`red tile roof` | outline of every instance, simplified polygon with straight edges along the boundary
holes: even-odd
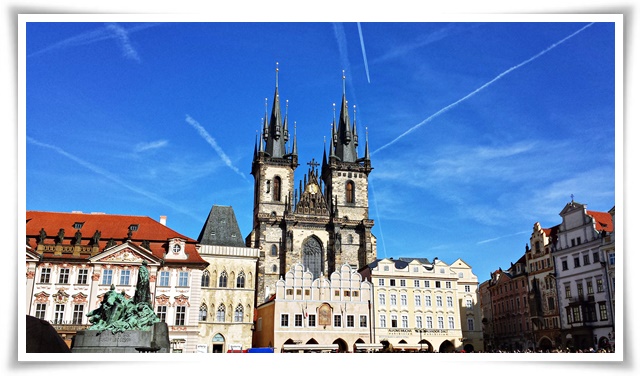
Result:
[[[601,231],[603,230],[609,233],[614,232],[614,227],[612,217],[608,212],[602,212],[586,210],[588,215],[594,218],[596,225],[596,230]]]
[[[69,245],[74,244],[76,231],[81,231],[81,238],[80,245],[90,245],[95,232],[100,231],[99,247],[102,252],[106,246],[108,241],[112,239],[118,244],[124,243],[127,239],[130,226],[137,225],[137,230],[131,232],[131,242],[137,245],[142,245],[143,241],[147,241],[154,256],[163,260],[168,248],[168,240],[174,238],[184,239],[186,244],[185,252],[188,256],[186,260],[171,260],[170,263],[201,264],[206,264],[196,250],[196,240],[189,238],[146,216],[120,215],[97,213],[74,213],[31,211],[26,211],[26,235],[30,245],[35,248],[38,242],[40,230],[44,229],[46,233],[45,243],[54,245],[60,229],[64,229],[64,236],[63,245]],[[62,253],[59,258],[78,258],[70,254]],[[79,230],[73,227],[75,223],[83,223]],[[84,254],[81,258],[89,258]]]

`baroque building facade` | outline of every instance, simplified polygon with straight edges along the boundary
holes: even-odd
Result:
[[[202,274],[201,285],[202,295],[199,307],[199,330],[197,352],[216,353],[245,350],[251,347],[254,316],[255,278],[258,250],[244,245],[240,230],[232,206],[213,206],[198,238],[198,253],[209,264]]]
[[[292,136],[288,116],[288,107],[282,116],[278,79],[278,72],[276,68],[276,85],[270,117],[266,112],[261,136],[256,142],[252,165],[252,174],[254,178],[254,198],[252,231],[244,241],[248,247],[259,249],[256,294],[256,304],[262,303],[274,293],[276,283],[293,265],[301,264],[312,273],[314,280],[322,276],[326,278],[346,264],[357,270],[376,259],[376,238],[371,232],[374,222],[369,216],[368,191],[368,178],[372,168],[366,141],[362,157],[358,153],[359,137],[354,115],[354,122],[350,120],[343,75],[343,90],[339,118],[333,120],[328,153],[324,149],[321,164],[314,159],[308,162],[309,168],[296,189],[293,175],[299,165],[295,125]]]
[[[371,321],[373,326],[374,342],[387,343],[396,351],[453,352],[464,350],[470,352],[482,349],[482,337],[481,314],[477,296],[478,282],[470,267],[460,259],[449,265],[436,258],[432,262],[424,258],[387,258],[377,260],[359,271],[364,278],[372,283],[374,290]]]
[[[200,280],[207,263],[201,258],[196,249],[196,241],[167,227],[165,216],[159,222],[145,216],[115,215],[98,213],[26,211],[26,314],[49,321],[71,347],[75,332],[89,328],[87,313],[99,307],[103,296],[112,286],[128,298],[134,297],[139,267],[146,261],[149,272],[151,299],[154,309],[161,320],[167,323],[172,352],[195,352],[198,341],[198,317],[197,304],[201,299]]]

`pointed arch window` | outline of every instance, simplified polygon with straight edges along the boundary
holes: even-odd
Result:
[[[219,282],[218,287],[227,287],[227,279],[228,279],[226,271],[223,271],[220,276],[219,278]]]
[[[351,204],[355,203],[355,186],[353,182],[354,181],[348,181],[346,184],[346,188],[345,192],[346,196],[346,202],[347,204]]]
[[[273,181],[273,200],[276,201],[281,201],[281,178],[277,176],[276,176]]]
[[[210,283],[210,274],[208,270],[205,270],[202,276],[201,283],[201,287],[209,287]]]
[[[207,315],[208,310],[206,305],[204,304],[202,304],[199,310],[199,321],[206,321]]]
[[[243,271],[241,271],[238,276],[236,282],[236,288],[244,288],[245,286],[245,275]]]
[[[314,237],[309,237],[304,243],[302,248],[303,258],[303,264],[313,275],[313,279],[319,278],[323,271],[323,265],[324,261],[323,257],[322,246],[319,240]]]
[[[224,305],[222,304],[221,303],[217,310],[216,315],[216,322],[225,322],[225,318],[226,310]]]
[[[234,322],[242,322],[243,320],[244,309],[243,308],[241,305],[238,305],[234,312]]]
[[[277,256],[278,254],[278,250],[276,245],[274,245],[276,244],[272,245],[271,250],[271,256]]]

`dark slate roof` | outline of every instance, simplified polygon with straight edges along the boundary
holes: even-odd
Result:
[[[404,261],[408,263],[413,262],[411,261],[416,260],[419,262],[423,264],[429,265],[432,263],[426,258],[417,258],[403,257],[399,257],[399,260]]]
[[[232,206],[218,206],[214,205],[211,210],[197,240],[199,244],[206,245],[230,246],[237,247],[245,247],[245,246]]]

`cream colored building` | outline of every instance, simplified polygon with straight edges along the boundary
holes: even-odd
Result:
[[[198,239],[198,251],[201,257],[209,263],[208,267],[203,271],[201,283],[202,297],[199,306],[199,319],[198,352],[217,353],[251,348],[255,294],[255,277],[258,249],[245,247],[242,238],[233,209],[227,206],[213,206]]]
[[[469,266],[460,259],[449,265],[435,258],[433,262],[423,258],[401,258],[397,260],[384,258],[376,261],[359,271],[364,278],[372,283],[374,290],[374,298],[372,302],[373,342],[389,343],[395,351],[456,352],[472,346],[471,350],[481,347],[482,332],[479,320],[481,316],[477,301],[477,277],[473,275]],[[464,316],[464,326],[460,318]],[[469,319],[473,322],[470,328]],[[471,308],[467,310],[467,303]]]
[[[363,281],[362,276],[349,265],[345,264],[331,274],[329,280],[322,275],[315,280],[312,273],[300,263],[292,266],[285,276],[276,283],[274,296],[266,302],[258,306],[256,327],[253,347],[273,347],[275,352],[351,352],[361,348],[368,348],[372,342],[373,334],[370,322],[370,306],[372,286],[368,281]]]

